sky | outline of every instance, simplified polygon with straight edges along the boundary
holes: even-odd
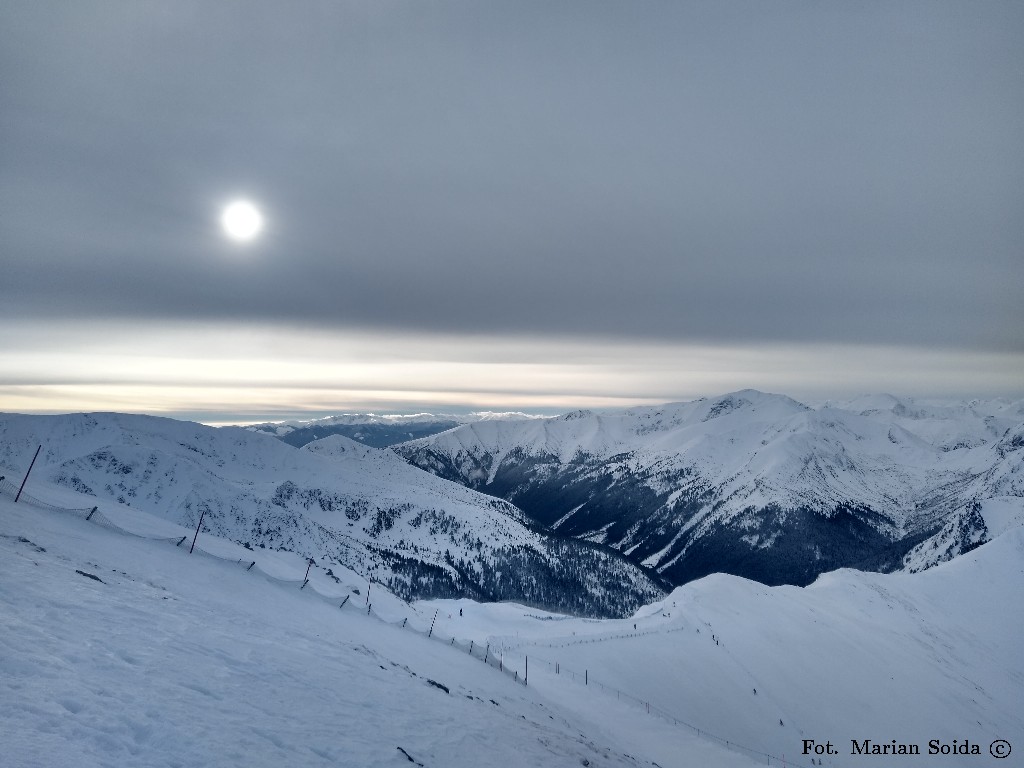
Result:
[[[353,412],[520,410],[542,413],[682,400],[750,387],[811,399],[880,392],[927,397],[1024,397],[1024,6],[1018,2],[532,2],[115,2],[38,0],[0,4],[0,411],[37,413],[102,410],[154,413],[215,423],[247,422]],[[260,238],[242,244],[225,237],[218,220],[224,205],[241,197],[260,207],[266,223]]]

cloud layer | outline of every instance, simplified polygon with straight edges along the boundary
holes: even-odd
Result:
[[[0,283],[0,318],[11,326],[36,319],[82,321],[306,327],[339,334],[370,333],[397,345],[410,334],[498,339],[580,338],[591,344],[672,346],[853,345],[1024,355],[1024,144],[1024,8],[1019,3],[913,2],[894,4],[785,3],[347,3],[197,2],[112,4],[88,1],[6,4],[0,11],[0,205],[4,279]],[[260,201],[267,219],[266,238],[247,249],[225,242],[216,229],[220,206],[238,194]]]

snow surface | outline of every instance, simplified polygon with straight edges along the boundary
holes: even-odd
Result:
[[[991,765],[1022,764],[990,758],[986,747],[996,738],[1024,744],[1024,610],[1024,529],[1016,524],[978,549],[920,574],[880,574],[843,570],[824,575],[809,587],[768,587],[736,577],[716,574],[678,588],[663,601],[640,610],[632,619],[592,621],[553,616],[514,607],[437,601],[452,614],[464,608],[459,628],[465,635],[503,647],[506,663],[529,664],[531,685],[563,704],[572,695],[567,681],[608,687],[601,692],[610,700],[632,696],[632,707],[655,706],[663,715],[771,754],[798,757],[794,750],[806,737],[840,746],[841,754],[825,764],[854,765],[865,758],[850,757],[850,739],[923,744],[933,739],[981,744],[984,756],[969,763]],[[919,764],[908,758],[888,758],[888,763]]]
[[[353,610],[342,611],[310,589],[299,590],[302,560],[287,562],[284,553],[256,552],[260,567],[298,580],[283,584],[236,565],[230,557],[249,551],[204,535],[203,544],[227,559],[196,556],[166,541],[129,537],[75,516],[0,499],[0,764],[20,767],[101,766],[402,766],[412,763],[427,766],[653,766],[643,751],[650,742],[663,743],[665,751],[711,766],[745,767],[754,764],[748,759],[637,712],[611,713],[593,696],[576,707],[560,704],[451,646]],[[157,536],[184,531],[129,508],[113,512],[120,524]],[[393,597],[374,592],[373,607],[385,599],[392,619],[403,614],[422,625],[427,619]],[[92,500],[64,490],[43,487],[47,501],[83,506]]]
[[[411,761],[427,766],[750,766],[770,763],[735,745],[786,758],[786,765],[810,765],[799,753],[803,739],[831,740],[841,751],[824,765],[857,766],[869,759],[849,756],[850,739],[926,743],[927,739],[979,743],[984,753],[969,765],[1019,766],[1017,754],[1001,762],[988,756],[987,744],[1000,737],[1017,747],[1024,735],[1024,611],[1024,529],[1009,523],[993,541],[924,573],[883,575],[844,570],[823,576],[809,588],[770,587],[721,574],[693,582],[622,621],[571,618],[514,605],[437,600],[409,606],[373,586],[374,613],[424,629],[436,612],[435,640],[354,610],[339,610],[335,600],[366,584],[347,571],[335,582],[322,576],[300,591],[304,561],[288,553],[249,550],[204,534],[195,556],[171,543],[184,529],[126,506],[104,505],[104,518],[152,540],[126,535],[77,516],[0,499],[0,763],[15,766],[404,766]],[[518,673],[530,673],[526,687],[443,641],[450,636],[485,645]],[[33,494],[54,504],[83,509],[93,498],[37,482]],[[885,765],[960,765],[956,758],[886,758]],[[259,564],[249,572],[235,561],[251,557]]]

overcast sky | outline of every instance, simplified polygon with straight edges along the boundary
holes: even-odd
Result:
[[[0,409],[34,412],[106,409],[145,411],[219,422],[354,410],[493,409],[557,410],[681,399],[751,386],[810,398],[880,391],[925,395],[1024,396],[1024,4],[1017,2],[388,2],[36,2],[0,4]],[[226,241],[217,224],[222,205],[238,196],[255,201],[267,219],[263,238],[243,245]]]

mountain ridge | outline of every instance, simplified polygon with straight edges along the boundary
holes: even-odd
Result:
[[[475,421],[538,418],[525,413],[515,412],[493,412],[485,411],[462,415],[421,413],[415,414],[341,414],[317,419],[259,423],[244,426],[250,431],[269,433],[296,447],[301,447],[312,441],[339,434],[375,447],[387,447],[396,443],[427,436]]]
[[[877,559],[878,569],[902,567],[902,557],[976,500],[998,495],[1023,496],[1018,469],[1024,454],[1009,436],[1024,423],[1024,401],[974,401],[933,404],[888,396],[855,400],[849,409],[830,401],[815,409],[786,396],[743,390],[720,397],[601,413],[579,412],[537,421],[471,424],[392,447],[410,462],[446,478],[511,501],[540,522],[566,534],[607,544],[679,584],[719,570],[769,583],[807,584],[824,571]]]
[[[509,599],[591,615],[619,615],[664,592],[658,580],[610,549],[549,534],[509,503],[448,482],[412,467],[389,450],[367,447],[336,435],[298,450],[277,439],[240,428],[216,428],[155,417],[118,414],[74,414],[63,416],[0,416],[0,467],[27,468],[37,444],[44,446],[32,475],[95,497],[133,506],[194,529],[202,516],[205,529],[249,547],[280,548],[341,565],[381,582],[404,598],[462,596],[496,600]]]

